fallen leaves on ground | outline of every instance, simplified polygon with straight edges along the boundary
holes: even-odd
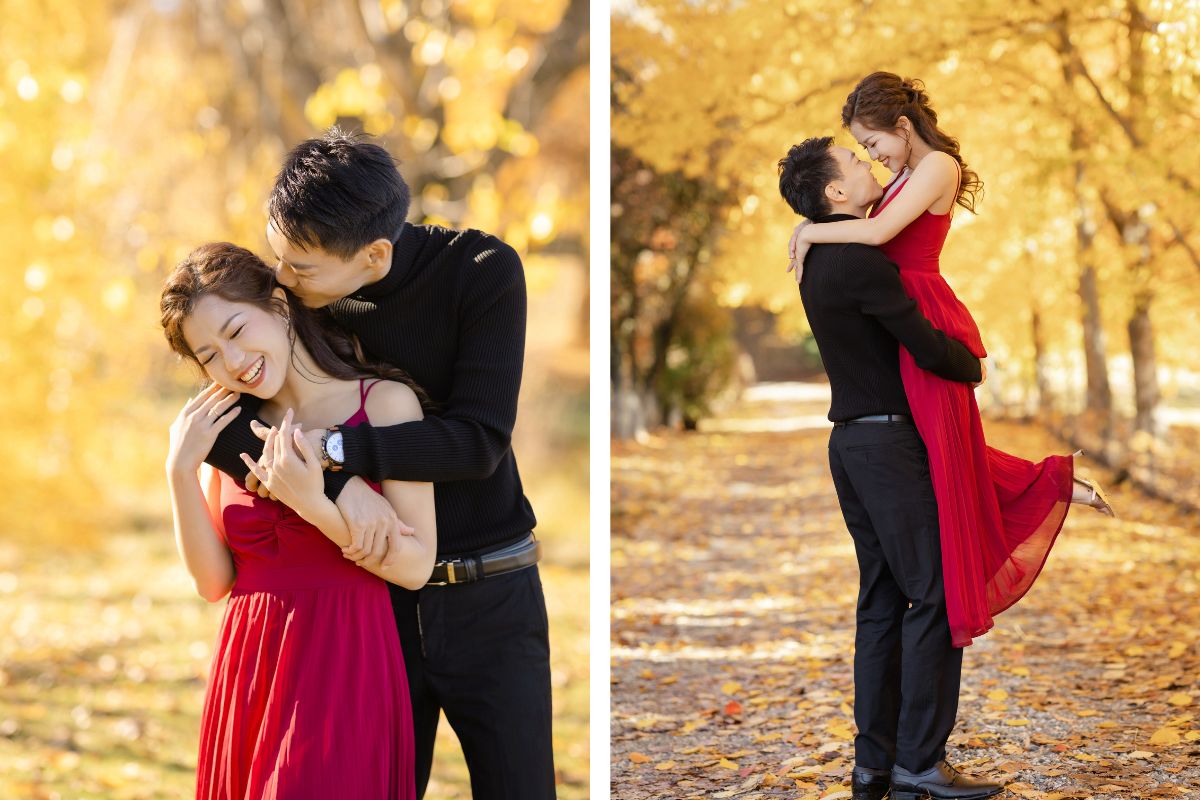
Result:
[[[824,398],[820,389],[775,387],[693,434],[659,434],[642,443],[616,443],[612,452],[612,798],[717,798],[813,800],[848,797],[848,775],[853,763],[852,656],[857,567],[828,473]],[[1074,508],[1043,572],[1029,594],[966,651],[958,722],[949,742],[949,759],[967,773],[1005,780],[1011,798],[1200,798],[1200,722],[1193,707],[1200,694],[1200,538],[1196,521],[1172,505],[1120,488],[1111,497],[1123,518],[1114,522],[1087,508]],[[1037,427],[997,422],[985,424],[990,443],[1029,458],[1069,449]]]

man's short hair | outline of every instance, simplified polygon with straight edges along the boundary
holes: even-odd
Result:
[[[277,230],[291,243],[309,250],[313,246],[339,257],[348,258],[371,242],[381,238],[395,240],[407,216],[412,195],[391,154],[362,134],[348,133],[335,126],[321,137],[303,141],[289,153],[277,177],[269,199],[269,215]]]
[[[779,187],[781,195],[794,211],[810,220],[830,214],[832,210],[825,193],[826,186],[832,181],[842,177],[840,168],[830,152],[834,140],[831,136],[809,138],[798,145],[793,145],[786,156],[778,162],[779,176]]]

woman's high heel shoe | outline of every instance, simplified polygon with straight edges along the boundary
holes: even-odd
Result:
[[[1106,495],[1098,483],[1092,480],[1075,476],[1074,480],[1085,487],[1090,490],[1091,494],[1085,504],[1096,509],[1109,517],[1116,518],[1115,510],[1113,508]]]

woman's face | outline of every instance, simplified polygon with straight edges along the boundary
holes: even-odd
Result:
[[[905,134],[911,135],[907,128],[908,120],[902,116],[898,121],[898,129],[891,131],[883,131],[869,128],[856,119],[851,122],[849,130],[859,144],[864,148],[871,159],[883,165],[892,173],[898,173],[905,165],[911,152],[909,141]]]
[[[286,320],[278,314],[250,303],[230,301],[215,295],[205,295],[197,301],[191,313],[182,323],[184,339],[211,380],[232,391],[247,393],[265,399],[272,397],[283,387],[291,359],[291,346]]]

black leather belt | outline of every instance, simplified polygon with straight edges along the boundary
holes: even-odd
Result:
[[[882,415],[869,415],[834,423],[835,428],[844,426],[849,424],[868,423],[901,423],[912,424],[910,417],[900,414],[884,414]]]
[[[541,545],[532,532],[519,541],[496,550],[436,562],[427,586],[442,586],[456,584],[471,583],[489,577],[519,570],[534,565],[540,560]]]

